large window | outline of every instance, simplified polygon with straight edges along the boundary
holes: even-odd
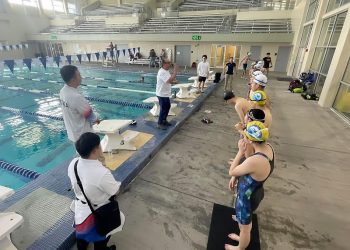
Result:
[[[335,109],[339,112],[341,113],[350,120],[350,59],[347,64],[347,68],[346,69],[338,90],[338,92],[334,102],[333,107]]]
[[[37,7],[38,7],[38,3],[37,0],[9,0],[7,1],[11,4],[17,4],[22,5],[22,4],[26,6]]]
[[[327,12],[328,12],[341,6],[350,2],[350,0],[329,0],[327,8]]]
[[[318,75],[314,89],[315,93],[319,95],[321,92],[323,87],[324,81],[328,73],[339,38],[345,19],[347,12],[344,12],[326,19],[323,22],[320,34],[311,65],[311,70],[315,71]]]
[[[313,20],[315,18],[318,7],[318,4],[319,0],[311,0],[310,3],[307,14],[306,18],[306,22]]]

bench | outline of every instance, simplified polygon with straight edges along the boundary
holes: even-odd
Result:
[[[103,152],[110,152],[110,153],[114,150],[136,150],[136,147],[128,142],[133,138],[124,138],[121,133],[121,130],[126,127],[131,123],[131,120],[103,120],[98,124],[93,125],[93,129],[96,133],[100,133],[105,134],[104,138],[101,141],[101,147]]]
[[[143,103],[152,103],[154,104],[153,108],[149,111],[153,116],[159,116],[160,110],[159,101],[157,97],[150,97],[144,100],[143,99]],[[171,105],[170,110],[168,115],[171,116],[176,116],[176,115],[173,110],[178,105],[175,103],[171,103]]]

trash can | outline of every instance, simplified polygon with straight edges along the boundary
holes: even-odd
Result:
[[[215,76],[214,82],[216,83],[220,82],[221,76],[221,72],[217,72],[216,71]]]

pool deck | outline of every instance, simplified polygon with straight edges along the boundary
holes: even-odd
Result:
[[[161,131],[155,134],[155,141],[162,132],[167,136],[156,155],[135,154],[128,164],[145,157],[144,163],[150,162],[132,183],[128,185],[119,197],[120,206],[126,217],[126,223],[123,232],[114,235],[111,240],[120,250],[151,249],[155,250],[174,249],[206,249],[213,202],[232,206],[232,194],[228,189],[228,159],[234,157],[237,147],[238,134],[231,127],[239,120],[233,108],[222,101],[223,88],[221,83],[218,88],[214,87],[198,99],[200,103],[204,101],[199,110],[193,107],[181,114],[191,116],[185,121],[178,117],[180,122],[176,125],[174,135],[167,131]],[[299,95],[286,92],[289,83],[276,81],[272,75],[267,91],[272,101],[273,124],[270,141],[276,151],[276,170],[265,185],[265,198],[258,212],[260,236],[262,249],[338,249],[348,249],[347,237],[350,230],[350,218],[347,213],[350,209],[350,200],[348,199],[350,172],[347,162],[350,162],[350,128],[330,110],[319,107],[316,102],[303,100]],[[13,241],[19,245],[19,249],[62,249],[70,249],[74,242],[74,237],[61,236],[55,232],[71,232],[72,214],[66,207],[73,195],[69,188],[69,180],[65,174],[66,162],[61,167],[49,172],[46,178],[39,177],[35,182],[29,184],[24,192],[19,192],[5,202],[0,204],[0,211],[6,210],[21,211],[34,214],[38,223],[26,229],[39,233],[45,229],[44,233],[35,240],[28,238],[30,234],[23,229],[13,234]],[[236,76],[234,87],[236,95],[244,95],[246,91],[245,81]],[[154,132],[151,122],[138,123],[139,129],[147,133]],[[40,222],[41,217],[59,213],[64,215],[59,218]],[[115,176],[119,179],[128,175],[128,169],[122,166]],[[37,212],[38,206],[31,204],[34,199],[42,200],[41,212]],[[215,122],[208,125],[200,121],[205,115]],[[20,198],[24,198],[30,194],[20,207],[16,202]],[[206,100],[209,91],[213,93]],[[131,178],[124,183],[130,183]]]
[[[300,95],[286,92],[288,82],[276,81],[272,75],[267,91],[272,101],[273,126],[270,142],[276,149],[276,170],[266,184],[265,198],[257,213],[259,221],[260,231],[261,249],[288,250],[296,249],[341,250],[349,249],[348,238],[350,230],[350,202],[348,198],[350,173],[350,131],[349,127],[330,110],[318,106],[316,102],[303,100]],[[219,203],[228,206],[232,205],[232,194],[228,189],[228,169],[227,160],[236,154],[238,134],[231,127],[239,119],[232,106],[227,106],[222,100],[223,89],[222,84],[204,103],[200,110],[190,117],[170,140],[157,154],[141,173],[119,198],[120,207],[127,217],[124,231],[111,237],[111,243],[115,243],[120,250],[150,249],[155,250],[175,250],[206,249],[213,203]],[[242,79],[235,77],[234,91],[242,96],[247,91]],[[203,116],[207,116],[215,122],[209,125],[199,122]],[[210,115],[204,112],[210,110]]]

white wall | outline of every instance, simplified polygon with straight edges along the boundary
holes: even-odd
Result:
[[[8,44],[9,45],[22,43],[27,42],[28,36],[38,32],[44,29],[49,26],[49,22],[48,18],[43,16],[39,16],[38,10],[31,8],[23,8],[19,6],[14,6],[11,8],[6,9],[6,13],[0,13],[0,42],[4,45]],[[27,57],[33,57],[38,51],[37,46],[31,43],[29,49],[22,50],[8,51],[0,51],[0,59],[15,59]]]

